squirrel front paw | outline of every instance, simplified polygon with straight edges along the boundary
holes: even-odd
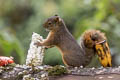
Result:
[[[41,42],[36,42],[33,44],[37,46],[37,47],[42,46]]]

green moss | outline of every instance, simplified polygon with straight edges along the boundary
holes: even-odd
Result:
[[[5,66],[2,66],[0,67],[1,71],[9,71],[14,69],[12,68],[14,68],[16,64],[14,63],[10,64],[9,64]]]
[[[56,66],[52,68],[48,69],[48,76],[57,76],[62,75],[68,72],[66,68],[62,66],[56,65],[58,66]]]

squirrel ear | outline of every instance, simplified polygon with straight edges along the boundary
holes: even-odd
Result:
[[[55,14],[55,16],[58,16],[58,14]]]
[[[55,22],[60,22],[61,20],[61,19],[58,15],[55,19]]]

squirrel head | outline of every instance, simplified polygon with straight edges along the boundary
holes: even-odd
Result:
[[[103,35],[105,34],[97,30],[89,30],[87,31],[83,34],[83,40],[85,47],[90,48],[94,48],[96,44],[102,42],[106,40],[106,37]]]
[[[99,60],[103,67],[108,67],[112,66],[111,60],[112,61],[111,57],[111,53],[107,42],[106,39],[105,35],[103,35],[105,34],[97,30],[88,30],[90,31],[86,31],[83,35],[83,41],[86,48],[93,49],[98,56]]]
[[[62,20],[58,15],[54,15],[56,16],[53,16],[47,19],[43,25],[43,27],[49,30],[56,30],[58,26],[59,28],[58,24],[59,26],[59,24]]]

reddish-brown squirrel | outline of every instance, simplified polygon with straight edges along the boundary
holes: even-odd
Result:
[[[58,15],[54,15],[56,16],[53,16],[47,19],[47,20],[44,24],[43,26],[50,31],[47,37],[43,42],[40,42],[34,43],[38,46],[42,46],[51,47],[55,46],[60,50],[64,64],[67,66],[84,66],[88,65],[91,61],[93,56],[97,53],[99,57],[99,59],[101,63],[104,67],[108,67],[111,66],[111,57],[109,48],[106,41],[106,36],[105,38],[104,34],[97,30],[89,30],[83,33],[82,37],[81,35],[81,41],[79,45],[67,28],[63,20]]]

